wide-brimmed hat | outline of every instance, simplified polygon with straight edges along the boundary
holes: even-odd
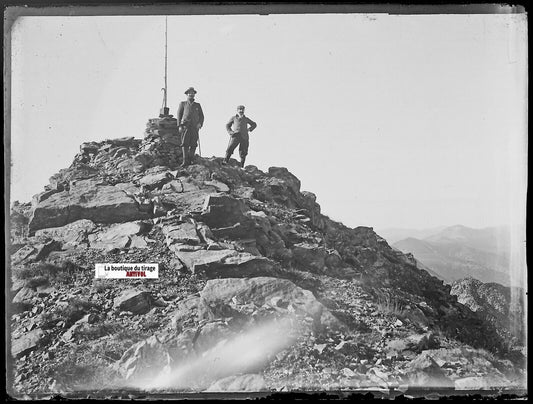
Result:
[[[192,87],[190,87],[183,93],[186,94],[187,94],[191,92],[195,94],[198,92]]]

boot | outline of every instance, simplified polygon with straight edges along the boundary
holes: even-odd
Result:
[[[230,155],[228,154],[227,153],[223,161],[223,164],[227,164],[229,163]]]
[[[244,168],[245,162],[245,157],[243,157],[242,159],[241,157],[241,162],[240,164],[242,168]]]
[[[187,147],[182,147],[182,155],[183,161],[180,167],[186,167],[188,164],[187,159],[188,161]]]
[[[196,147],[190,147],[189,150],[188,164],[194,164],[195,157],[195,153]]]

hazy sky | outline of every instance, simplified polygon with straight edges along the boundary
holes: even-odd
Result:
[[[302,189],[315,193],[324,213],[350,226],[423,228],[457,224],[476,227],[525,222],[526,163],[527,159],[527,36],[525,15],[459,15],[311,14],[303,15],[280,15],[168,16],[168,103],[174,115],[187,87],[194,86],[207,119],[200,133],[202,157],[223,156],[229,139],[224,126],[238,104],[246,105],[246,114],[259,124],[252,134],[248,162],[267,172],[269,166],[285,166],[302,181]],[[12,30],[11,200],[29,201],[59,169],[69,167],[82,142],[129,136],[142,138],[147,119],[157,117],[161,105],[164,70],[164,16],[21,17]]]

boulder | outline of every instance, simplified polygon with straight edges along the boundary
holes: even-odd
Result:
[[[151,292],[137,290],[135,289],[125,290],[121,295],[114,299],[114,307],[121,311],[127,311],[131,312],[135,314],[145,314],[155,305],[155,300],[150,293]]]
[[[301,204],[297,201],[304,198],[300,196],[300,181],[284,167],[271,167],[269,170],[269,176],[267,177],[258,178],[258,185],[255,189],[254,195],[260,200],[280,203],[290,208],[297,208]]]
[[[91,248],[102,249],[109,251],[115,248],[121,249],[129,246],[131,242],[132,237],[143,232],[147,229],[147,225],[142,222],[126,222],[128,223],[115,224],[100,232],[89,235],[88,239]]]
[[[134,198],[113,186],[103,184],[94,179],[86,179],[77,182],[67,191],[57,193],[33,207],[28,229],[32,232],[41,229],[62,226],[81,219],[88,219],[98,223],[115,223],[147,218],[150,216],[146,211],[142,211]]]
[[[325,260],[328,255],[327,251],[315,244],[299,243],[292,247],[293,261],[294,259],[295,264],[305,270],[321,273],[325,271],[326,264]]]
[[[127,380],[130,380],[147,376],[152,377],[156,376],[165,366],[169,366],[171,359],[168,350],[162,342],[155,335],[135,344],[125,351],[121,358],[114,364],[114,368]]]
[[[242,252],[224,259],[221,267],[213,267],[208,270],[205,270],[206,274],[209,278],[218,277],[243,277],[266,276],[276,276],[278,267],[275,261],[260,256],[256,256],[245,252]]]
[[[48,198],[52,195],[61,191],[57,189],[48,189],[38,194],[33,196],[32,200],[32,204],[36,204],[43,201]]]
[[[45,284],[40,285],[36,287],[36,290],[37,296],[41,297],[45,297],[57,291],[57,289],[53,287],[48,283],[48,279],[47,279]]]
[[[60,243],[54,240],[49,240],[44,242],[31,245],[27,245],[23,247],[16,252],[11,256],[11,260],[12,264],[17,264],[33,262],[45,259],[52,251],[57,251],[61,249]]]
[[[62,169],[50,178],[50,184],[48,189],[53,189],[59,191],[64,191],[68,189],[77,182],[85,180],[89,180],[94,181],[97,176],[98,176],[99,172],[98,168],[89,165],[84,163],[75,162],[72,166],[66,169]],[[57,227],[55,226],[46,226],[49,227]]]
[[[12,277],[12,284],[11,282],[10,292],[13,297],[25,286],[26,282],[25,280],[19,279],[13,279]]]
[[[25,355],[30,352],[34,350],[38,347],[42,340],[44,336],[44,331],[39,328],[31,331],[12,341],[11,350],[12,356],[16,358]]]
[[[165,184],[170,181],[174,178],[170,171],[166,171],[159,173],[149,174],[143,177],[139,180],[139,184],[148,190],[152,190],[157,188],[161,188]]]
[[[174,251],[176,255],[179,259],[191,272],[195,272],[209,268],[210,265],[220,265],[225,258],[236,254],[235,250],[202,250],[190,252],[176,250],[175,245],[171,245],[170,249]]]
[[[245,279],[231,278],[209,280],[200,294],[200,301],[199,310],[206,316],[213,318],[225,317],[227,313],[227,306],[231,303],[238,306],[252,305],[260,307],[266,304],[270,305],[274,298],[287,302],[287,312],[293,312],[298,315],[311,317],[314,321],[313,325],[315,328],[324,325],[334,328],[343,326],[314,296],[310,291],[302,289],[288,280],[269,277],[257,277]]]
[[[26,286],[23,286],[17,293],[14,297],[13,299],[13,303],[21,303],[32,304],[34,300],[37,296],[37,292],[33,289]]]
[[[214,188],[216,192],[222,192],[226,193],[230,191],[230,188],[224,183],[219,181],[213,180],[209,180],[211,181],[204,181],[204,185]]]
[[[62,341],[67,343],[73,341],[75,338],[78,331],[83,328],[83,324],[77,322],[71,326],[61,337]]]
[[[241,277],[264,276],[271,276],[277,274],[277,265],[274,261],[260,256],[256,256],[245,252],[240,253],[234,250],[216,250],[182,251],[177,250],[177,245],[171,246],[177,256],[192,273],[204,273],[208,278],[223,277]]]
[[[161,202],[166,205],[170,206],[174,206],[175,209],[181,212],[198,212],[202,211],[205,201],[206,195],[209,195],[209,191],[207,190],[200,190],[185,192],[175,192],[163,193],[161,196]]]
[[[49,237],[62,243],[64,247],[75,247],[87,242],[87,236],[97,228],[91,220],[86,219],[82,219],[73,222],[61,227],[42,229],[35,232],[35,237]]]
[[[137,248],[142,249],[149,248],[149,246],[148,242],[146,238],[141,236],[134,235],[130,237],[131,242],[130,240],[129,248]]]
[[[453,382],[447,377],[446,373],[435,361],[432,357],[431,354],[424,351],[407,365],[406,369],[408,378],[409,384],[416,386],[421,386],[433,388],[448,387],[453,386]]]
[[[103,143],[113,146],[119,147],[123,147],[132,148],[134,149],[138,147],[141,142],[141,140],[139,139],[135,139],[135,137],[131,136],[127,137],[123,137],[114,139],[106,139]]]
[[[164,226],[162,230],[166,241],[167,247],[175,243],[180,243],[196,245],[200,244],[202,240],[200,238],[197,231],[196,226],[194,223],[187,222],[185,223],[169,225]]]
[[[172,328],[177,329],[179,328],[181,323],[187,320],[192,319],[196,319],[198,316],[198,306],[201,299],[197,296],[191,296],[178,302],[177,306],[171,316],[171,324]]]
[[[89,154],[91,153],[95,154],[99,152],[100,144],[96,142],[85,142],[80,145],[80,152],[85,154]]]
[[[177,188],[176,192],[190,192],[199,191],[200,187],[189,179],[190,178],[184,177],[179,177],[175,180],[168,184],[172,185],[175,188]],[[179,190],[179,187],[181,187],[181,190]],[[178,185],[174,183],[176,183],[177,181]]]
[[[247,238],[254,233],[254,222],[244,216],[241,221],[229,226],[216,228],[211,228],[212,233],[216,238],[237,240],[238,239]]]
[[[244,216],[243,214],[246,209],[244,202],[240,200],[223,193],[210,194],[205,198],[202,216],[202,221],[206,223],[209,227],[214,228],[225,227],[233,225],[238,222],[242,221]]]
[[[273,177],[283,180],[287,187],[292,190],[295,194],[299,193],[301,184],[298,178],[288,171],[288,169],[284,167],[269,167],[268,174]]]
[[[35,256],[36,254],[36,248],[31,245],[25,245],[25,246],[21,248],[13,254],[12,253],[11,259],[11,263],[13,264],[17,264],[22,262],[29,258],[31,256]]]
[[[232,193],[235,197],[245,199],[251,199],[254,197],[255,189],[252,187],[242,186],[241,186],[234,188],[232,191]]]

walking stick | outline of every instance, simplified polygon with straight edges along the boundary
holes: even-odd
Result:
[[[200,143],[199,130],[198,132],[198,142],[199,156],[202,157],[201,154],[201,147]]]

